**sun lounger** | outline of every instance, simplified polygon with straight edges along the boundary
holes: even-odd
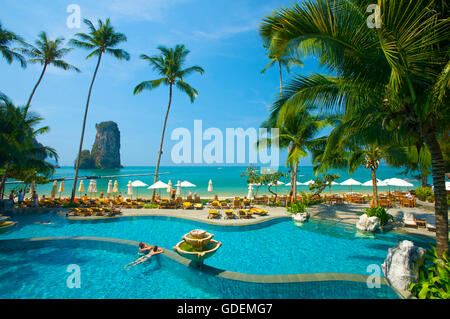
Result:
[[[257,215],[263,216],[268,214],[268,211],[257,207],[253,207],[249,209],[249,212]]]
[[[434,223],[428,222],[427,221],[426,226],[427,230],[430,231],[436,231],[436,227]]]
[[[233,210],[229,209],[227,210],[225,210],[225,218],[229,219],[233,219],[236,218],[236,215],[235,215]]]
[[[193,206],[192,202],[186,201],[188,202],[183,202],[183,206],[182,204],[183,209],[189,209],[193,208]]]
[[[213,218],[219,218],[220,216],[220,215],[219,211],[215,210],[209,210],[208,219]]]
[[[244,209],[240,209],[238,212],[238,217],[241,218],[247,218],[248,210]]]
[[[201,202],[199,203],[194,203],[194,209],[203,209],[203,203]]]
[[[416,221],[413,214],[409,213],[407,213],[404,215],[403,222],[404,227],[412,227],[416,228],[417,226]]]

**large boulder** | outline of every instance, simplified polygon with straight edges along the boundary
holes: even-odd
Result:
[[[307,212],[303,212],[305,213],[298,213],[293,216],[294,221],[297,222],[304,223],[302,222],[307,222],[309,218],[309,213]]]
[[[393,248],[389,248],[387,257],[382,265],[383,272],[386,277],[394,288],[402,290],[408,290],[412,282],[417,282],[419,275],[419,269],[425,258],[425,249],[415,246],[413,242],[406,240],[400,242]]]
[[[379,229],[380,225],[378,217],[375,216],[369,217],[365,214],[362,214],[356,224],[356,228],[361,231],[373,232]]]

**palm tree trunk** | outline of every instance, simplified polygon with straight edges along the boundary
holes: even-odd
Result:
[[[23,119],[25,120],[33,97],[35,92],[41,81],[45,73],[47,66],[47,64],[45,64],[40,76],[31,93],[27,102],[24,112]],[[0,188],[1,192],[1,198],[3,198],[4,194],[5,186],[7,179],[9,170],[11,163],[7,162],[7,167],[3,176]]]
[[[444,252],[448,253],[449,249],[448,242],[448,212],[445,183],[445,164],[442,153],[441,148],[434,132],[426,132],[424,135],[425,141],[430,151],[432,162],[432,167],[431,171],[433,180],[435,199],[435,208],[436,230],[436,248],[438,256],[442,256]]]
[[[372,178],[373,190],[373,202],[375,207],[378,207],[378,200],[377,187],[377,183],[376,172],[375,168],[371,167]]]
[[[428,175],[426,174],[424,169],[422,167],[421,172],[421,177],[422,187],[427,187],[428,183],[427,182],[427,177]]]
[[[170,84],[169,99],[168,105],[167,109],[163,126],[163,129],[161,137],[160,146],[158,154],[158,158],[156,167],[155,172],[154,183],[158,182],[157,181],[159,169],[160,161],[162,153],[163,144],[166,126],[167,121],[171,105],[172,95],[172,84]],[[154,201],[155,195],[155,188],[153,191],[152,197],[152,201]]]
[[[25,108],[24,115],[24,119],[25,119],[33,97],[37,88],[39,85],[45,73],[47,66],[47,64],[45,64],[41,74],[30,95]]]
[[[280,86],[280,97],[283,98],[282,82],[282,70],[281,63],[282,62],[278,61],[279,69]]]
[[[298,165],[298,160],[295,164],[294,168],[293,181],[293,195],[294,203],[296,200],[297,188],[296,185],[297,181]]]
[[[82,149],[85,130],[86,121],[88,112],[90,99],[93,86],[99,67],[101,61],[102,55],[102,51],[101,53],[100,51],[98,60],[92,80],[90,86],[87,99],[84,117],[80,142],[78,154],[76,164],[76,168],[74,182],[71,197],[71,203],[73,203],[75,196],[76,188],[78,177],[79,166]]]

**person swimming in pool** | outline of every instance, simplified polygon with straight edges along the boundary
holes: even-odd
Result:
[[[50,221],[45,221],[47,222],[35,222],[35,224],[49,225],[52,224]]]
[[[123,267],[128,270],[137,265],[148,260],[154,255],[159,254],[164,252],[164,250],[155,245],[150,251],[149,253],[126,265]]]

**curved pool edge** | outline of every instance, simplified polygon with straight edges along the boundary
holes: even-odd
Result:
[[[203,265],[200,271],[198,265],[190,260],[183,257],[170,250],[163,247],[164,251],[163,255],[172,260],[191,269],[195,269],[211,276],[233,281],[261,284],[288,284],[314,282],[328,282],[332,281],[345,282],[353,282],[362,283],[367,282],[369,276],[359,274],[337,273],[319,273],[297,274],[267,275],[249,274],[230,271],[214,267],[207,265]],[[138,247],[139,242],[131,240],[113,238],[101,237],[73,236],[62,236],[58,237],[40,237],[13,239],[6,239],[0,240],[0,244],[4,242],[20,243],[46,241],[85,241],[106,242],[118,244]],[[391,288],[397,295],[400,299],[411,299],[409,292],[396,290],[384,277],[380,277],[380,284]]]

